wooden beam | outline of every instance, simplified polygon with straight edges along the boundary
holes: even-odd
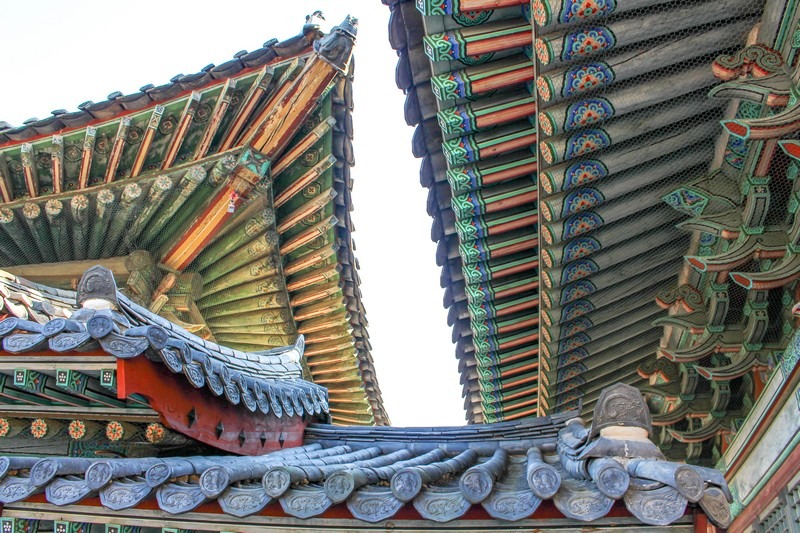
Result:
[[[157,412],[148,408],[135,408],[83,407],[48,405],[44,406],[30,405],[14,405],[0,404],[0,412],[13,414],[23,417],[39,417],[72,419],[78,417],[89,420],[108,420],[113,419],[134,422],[154,422],[160,420]]]
[[[118,364],[118,397],[122,399],[135,393],[146,397],[158,412],[162,414],[164,425],[185,435],[220,449],[243,455],[259,455],[285,447],[294,447],[302,444],[304,430],[307,424],[300,416],[278,418],[271,414],[251,413],[241,406],[232,405],[224,398],[218,398],[192,387],[183,376],[163,372],[163,366],[141,356],[130,359],[119,359]],[[279,443],[279,436],[284,439]]]
[[[234,91],[236,86],[236,80],[233,78],[229,78],[222,89],[208,124],[196,149],[194,155],[194,161],[203,158],[206,154],[228,108]]]
[[[0,198],[5,203],[11,202],[13,199],[13,187],[11,179],[11,175],[7,165],[6,159],[4,154],[0,153]]]
[[[201,95],[198,91],[193,91],[187,101],[175,132],[172,137],[161,167],[163,169],[169,168],[173,165],[189,127],[193,121],[194,115],[201,99]]]
[[[51,154],[52,166],[52,178],[53,194],[59,194],[63,191],[64,185],[64,164],[63,159],[64,155],[63,138],[61,135],[53,135],[52,140]]]
[[[230,149],[261,98],[265,94],[269,85],[273,78],[274,72],[272,67],[267,66],[263,67],[248,93],[245,97],[240,111],[225,136],[218,151],[222,152]]]
[[[135,178],[140,174],[156,132],[160,124],[165,108],[163,105],[156,105],[152,112],[141,144],[138,151],[131,170],[131,178]]]
[[[13,275],[21,277],[37,283],[48,284],[52,283],[57,284],[65,280],[78,279],[91,267],[98,264],[110,269],[118,283],[123,282],[128,277],[129,272],[125,264],[129,256],[122,256],[102,259],[96,259],[33,264],[5,267],[6,271]]]
[[[24,178],[27,191],[30,198],[36,198],[39,192],[38,171],[37,173],[35,158],[35,152],[32,143],[24,143],[21,147],[21,162],[22,162]]]
[[[90,170],[92,165],[93,156],[96,139],[97,129],[94,127],[88,126],[86,129],[83,145],[83,150],[79,175],[78,182],[78,188],[82,189],[88,188]]]

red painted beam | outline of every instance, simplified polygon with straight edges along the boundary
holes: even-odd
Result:
[[[147,398],[152,408],[158,412],[163,424],[167,427],[216,448],[241,455],[260,455],[273,451],[302,445],[304,432],[307,422],[299,416],[277,418],[272,413],[265,415],[259,411],[251,413],[242,405],[234,406],[223,397],[216,397],[206,389],[196,389],[182,376],[170,373],[164,366],[140,356],[132,359],[119,359],[117,368],[118,398],[124,399],[133,394],[139,394]]]

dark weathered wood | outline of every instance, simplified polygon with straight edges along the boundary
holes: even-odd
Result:
[[[622,52],[608,57],[603,66],[613,73],[610,77],[615,84],[641,75],[652,70],[654,65],[663,68],[736,45],[743,41],[743,37],[755,22],[751,17],[700,33],[692,33],[687,36],[681,34],[664,42],[658,47],[649,48],[644,51],[637,49]],[[568,69],[555,69],[539,76],[536,82],[539,96],[545,102],[556,102],[583,91],[564,94],[565,80],[568,76]],[[608,78],[602,85],[610,83]]]
[[[67,261],[72,259],[72,252],[70,248],[71,238],[63,202],[55,199],[51,199],[46,202],[45,209],[52,241],[54,245],[53,251],[59,261]]]
[[[114,252],[106,248],[112,243],[105,242],[105,235],[106,229],[111,223],[114,215],[116,202],[117,202],[116,196],[110,189],[103,189],[95,197],[95,214],[92,224],[92,228],[88,252],[88,258],[98,258],[109,255]]]
[[[70,212],[72,220],[72,236],[73,258],[76,260],[81,260],[87,257],[89,243],[91,232],[91,227],[89,223],[89,198],[83,194],[74,195],[70,202]]]
[[[146,200],[144,201],[142,209],[130,226],[128,234],[130,242],[142,244],[143,240],[140,235],[154,215],[163,207],[160,205],[174,185],[173,181],[169,176],[163,175],[154,179],[150,185]]]
[[[727,19],[756,12],[759,7],[746,0],[726,0],[724,1],[713,1],[651,12],[642,16],[619,19],[599,27],[593,26],[591,30],[601,30],[603,35],[611,34],[613,41],[601,47],[593,53],[586,52],[570,57],[563,57],[565,38],[558,34],[554,37],[546,36],[536,41],[537,56],[544,65],[551,65],[574,59],[578,56],[585,57],[608,51],[681,31],[702,24],[721,23]],[[583,32],[580,28],[567,33],[570,37]],[[627,9],[627,6],[617,6],[617,12]],[[673,93],[670,98],[681,93]]]
[[[46,218],[42,213],[42,209],[38,204],[32,203],[26,203],[21,209],[24,221],[32,238],[27,243],[28,246],[33,246],[37,249],[42,260],[46,257],[50,256],[52,248],[52,243],[49,230],[47,226]]]
[[[152,218],[138,241],[145,244],[163,240],[165,229],[171,223],[178,212],[206,178],[207,174],[206,170],[201,164],[190,168],[183,174],[174,192],[162,202],[152,214]],[[175,231],[171,226],[168,233]],[[153,192],[151,187],[151,197]]]
[[[119,206],[115,210],[114,215],[108,228],[105,237],[108,243],[108,253],[113,254],[122,254],[130,251],[133,247],[127,232],[132,222],[132,215],[140,206],[140,201],[142,198],[142,188],[136,183],[129,183],[122,191],[120,197]]]
[[[589,171],[584,179],[577,179],[575,164],[563,163],[547,168],[540,173],[541,184],[540,195],[545,196],[558,191],[565,191],[640,165],[681,149],[715,138],[719,131],[719,126],[711,122],[704,122],[700,125],[686,130],[681,135],[667,134],[657,134],[645,144],[613,149],[585,162],[581,162]]]
[[[590,129],[557,135],[539,142],[540,166],[553,165],[565,161],[584,157],[593,152],[614,144],[618,144],[652,132],[669,125],[674,125],[689,118],[720,110],[727,103],[710,99],[695,99],[682,99],[675,103],[658,106],[652,109],[621,117]],[[577,151],[573,148],[576,144],[583,143],[587,135],[594,139],[598,133],[602,134],[603,142],[598,142],[593,148],[584,148]]]

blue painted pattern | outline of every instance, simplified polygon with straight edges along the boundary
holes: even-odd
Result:
[[[595,62],[574,67],[568,70],[564,75],[562,94],[567,97],[592,90],[612,82],[615,76],[612,68],[607,64],[603,62]]]
[[[578,31],[572,32],[565,35],[564,40],[562,54],[562,60],[567,61],[574,59],[581,56],[586,56],[613,47],[616,43],[615,37],[613,33],[608,27],[602,26],[597,26]]]
[[[612,117],[616,111],[613,106],[606,98],[593,98],[574,103],[568,107],[564,124],[564,130],[569,131],[597,123]]]
[[[562,190],[566,190],[598,180],[608,175],[608,171],[606,167],[601,161],[595,160],[584,160],[573,164],[566,169]]]

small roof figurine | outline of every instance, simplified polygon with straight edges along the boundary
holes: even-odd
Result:
[[[84,272],[78,284],[76,299],[78,305],[85,309],[92,309],[97,310],[106,309],[119,310],[119,305],[117,294],[117,288],[112,271],[107,268],[100,265],[95,265]]]

